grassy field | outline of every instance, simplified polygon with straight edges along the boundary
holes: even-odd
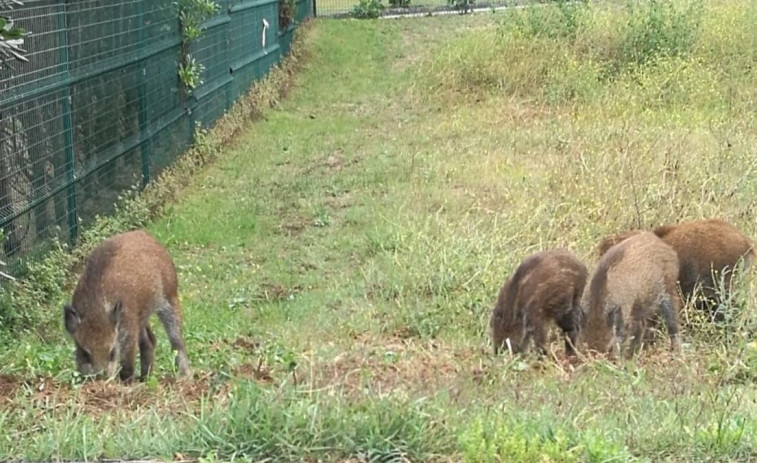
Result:
[[[594,268],[598,239],[617,230],[720,215],[756,238],[755,216],[757,123],[757,4],[748,0],[678,1],[668,2],[553,7],[521,12],[379,21],[316,21],[304,38],[309,58],[285,104],[248,128],[218,161],[198,174],[169,211],[148,227],[169,249],[177,263],[193,379],[177,383],[165,333],[158,328],[157,372],[149,382],[127,387],[114,382],[83,382],[73,371],[72,343],[63,335],[60,306],[50,306],[42,335],[4,338],[0,355],[0,459],[93,459],[117,457],[175,459],[296,461],[641,462],[750,461],[757,458],[757,348],[753,342],[757,296],[752,273],[741,283],[726,326],[714,327],[684,313],[683,354],[674,358],[661,345],[622,365],[596,358],[567,362],[557,340],[548,358],[491,356],[486,329],[499,286],[524,256],[538,249],[567,246]]]

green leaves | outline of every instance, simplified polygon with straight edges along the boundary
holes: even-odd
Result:
[[[197,63],[191,55],[186,55],[186,63],[179,63],[179,75],[182,82],[189,90],[194,90],[195,88],[203,83],[201,75],[204,70],[204,66],[200,63]]]
[[[14,61],[29,62],[25,55],[27,51],[21,48],[24,42],[23,38],[28,35],[24,29],[16,26],[11,18],[4,15],[0,17],[0,68],[10,66],[9,62]],[[13,5],[22,5],[21,1],[13,0],[0,0],[0,10],[4,9],[9,10],[13,9]]]
[[[384,5],[382,4],[380,0],[360,0],[360,3],[353,8],[351,14],[354,18],[363,19],[374,19],[379,17],[384,9]]]
[[[182,37],[181,52],[179,67],[179,76],[181,81],[184,85],[185,90],[188,94],[197,87],[202,84],[201,75],[204,70],[204,65],[196,62],[189,52],[191,43],[197,40],[202,34],[202,23],[215,15],[219,9],[219,5],[211,0],[178,0],[175,4],[178,9],[178,13]]]

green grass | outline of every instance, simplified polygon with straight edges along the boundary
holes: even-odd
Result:
[[[692,2],[676,1],[674,9],[628,11],[618,2],[566,11],[556,7],[539,12],[379,21],[317,21],[307,34],[308,61],[287,101],[247,129],[219,160],[196,176],[171,209],[148,227],[171,251],[179,271],[187,343],[195,379],[176,383],[166,335],[159,328],[155,379],[145,384],[82,383],[73,372],[72,346],[59,325],[60,306],[52,306],[43,319],[54,320],[43,339],[27,336],[4,342],[0,357],[0,459],[204,458],[208,461],[269,458],[278,461],[582,461],[749,461],[757,456],[754,379],[757,368],[757,351],[750,342],[757,299],[751,273],[737,296],[746,308],[726,333],[690,322],[685,329],[683,358],[672,358],[660,348],[622,365],[599,360],[565,363],[559,343],[554,341],[555,359],[491,357],[485,327],[500,284],[525,255],[538,249],[566,245],[594,267],[599,237],[624,229],[716,215],[729,219],[750,236],[757,236],[754,219],[757,76],[750,70],[757,61],[756,9],[749,1],[717,0],[686,16]],[[634,37],[644,19],[661,19],[653,48]]]

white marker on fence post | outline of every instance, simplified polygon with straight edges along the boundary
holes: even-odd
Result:
[[[262,45],[264,49],[264,54],[267,54],[267,50],[265,50],[266,44],[266,32],[269,26],[269,24],[265,18],[262,19],[263,24],[262,41]]]

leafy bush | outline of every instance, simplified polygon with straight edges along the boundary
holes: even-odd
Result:
[[[380,16],[385,7],[380,0],[360,0],[360,3],[354,7],[351,13],[352,17],[360,19],[374,19]]]
[[[621,59],[627,63],[642,64],[658,56],[681,56],[691,52],[698,37],[703,11],[703,0],[695,0],[684,2],[669,0],[646,0],[628,3],[628,21],[620,41]]]
[[[579,28],[586,19],[585,14],[588,10],[586,2],[568,2],[564,0],[558,0],[552,5],[545,7],[531,7],[507,12],[501,22],[502,35],[521,36],[531,38],[543,38],[575,40]]]

